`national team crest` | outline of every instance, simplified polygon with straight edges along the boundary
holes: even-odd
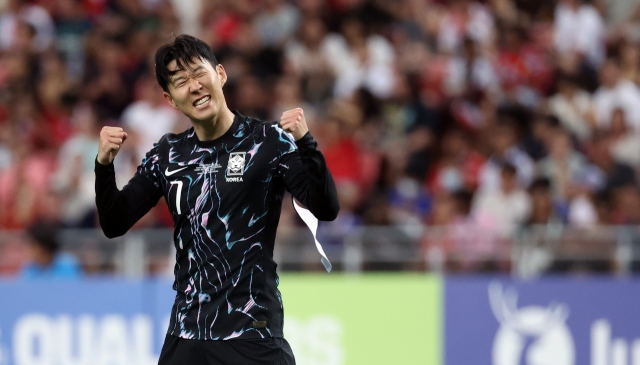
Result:
[[[229,176],[242,176],[244,172],[245,164],[245,152],[232,152],[229,159],[228,163],[227,174]]]

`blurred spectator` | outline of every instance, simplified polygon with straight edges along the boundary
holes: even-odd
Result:
[[[143,77],[139,78],[136,86],[137,96],[137,100],[127,106],[122,115],[122,123],[128,134],[128,138],[127,142],[131,143],[135,146],[136,152],[135,161],[142,161],[147,152],[151,150],[154,144],[158,142],[163,135],[175,132],[178,125],[178,113],[167,104],[163,97],[162,90],[158,85],[156,80],[152,75],[148,74]]]
[[[637,169],[640,167],[640,140],[637,132],[631,131],[629,128],[624,111],[621,109],[615,109],[613,112],[609,131],[611,135],[612,141],[611,152],[614,158],[618,162],[627,164]]]
[[[285,48],[285,54],[288,70],[298,77],[302,82],[304,90],[304,97],[310,101],[316,103],[330,96],[332,92],[333,82],[336,75],[332,67],[332,62],[326,49],[326,30],[325,25],[319,17],[305,19],[300,25],[297,37],[288,42]]]
[[[533,178],[534,174],[535,166],[532,160],[517,144],[516,130],[512,124],[505,122],[493,128],[489,142],[492,153],[489,159],[482,169],[480,180],[480,190],[495,191],[500,188],[502,168],[505,161],[515,167],[517,172],[517,184],[524,188],[528,187]]]
[[[77,0],[56,0],[53,15],[56,30],[57,46],[57,50],[66,58],[66,66],[67,72],[72,79],[79,80],[84,72],[85,52],[84,42],[86,41],[86,35],[91,29],[91,22],[83,7],[77,5]]]
[[[626,41],[621,48],[620,56],[621,62],[621,72],[624,78],[635,83],[636,85],[640,84],[640,48],[638,42]]]
[[[95,161],[98,152],[99,138],[100,132],[94,111],[90,105],[84,104],[76,107],[72,116],[72,121],[74,129],[74,134],[60,149],[58,156],[58,167],[52,178],[51,185],[54,190],[63,197],[60,217],[67,227],[93,227],[95,223],[94,211],[95,201],[95,175],[94,171]]]
[[[548,178],[539,178],[534,181],[529,189],[531,197],[531,211],[526,221],[526,225],[559,225],[563,224],[563,218],[558,213],[552,198],[553,196],[550,181]]]
[[[471,93],[475,91],[481,91],[494,93],[498,93],[498,79],[493,65],[489,59],[479,53],[476,44],[471,38],[465,38],[464,42],[463,53],[459,56],[453,57],[449,64],[448,71],[448,76],[446,82],[447,93],[452,96],[458,96],[467,93]]]
[[[555,201],[563,201],[574,197],[576,185],[581,183],[585,183],[584,176],[586,174],[587,162],[583,155],[578,152],[574,149],[569,135],[564,130],[556,128],[552,133],[549,139],[549,155],[545,158],[538,162],[536,175],[547,178],[551,183],[552,194]]]
[[[268,47],[281,45],[294,33],[298,26],[299,20],[299,12],[297,8],[283,0],[265,0],[262,5],[263,7],[258,15],[254,20],[257,31],[261,39],[262,45]]]
[[[595,7],[583,0],[560,0],[556,8],[554,26],[555,24],[555,39],[556,49],[561,53],[566,53],[573,57],[583,58],[593,66],[598,66],[602,61],[604,57],[604,42],[605,30],[603,20],[597,9]]]
[[[629,165],[615,161],[611,153],[611,149],[610,140],[608,136],[604,134],[599,134],[593,138],[587,149],[588,155],[590,159],[594,164],[597,169],[591,172],[592,176],[588,177],[589,181],[594,181],[598,191],[612,192],[613,190],[624,186],[637,184],[636,176],[634,171]]]
[[[624,111],[629,128],[635,132],[640,132],[640,88],[631,81],[622,78],[619,61],[613,58],[610,58],[605,61],[600,70],[600,77],[601,85],[595,93],[593,97],[593,105],[598,128],[606,128],[610,126],[611,122],[611,118],[615,109],[619,108]]]
[[[0,48],[5,49],[9,49],[15,47],[20,36],[21,26],[25,25],[32,27],[33,37],[33,44],[29,45],[36,51],[42,51],[49,47],[54,40],[55,34],[55,30],[53,22],[50,15],[47,10],[26,0],[8,0],[8,5],[5,11],[0,16]]]
[[[341,26],[341,33],[335,33],[327,36],[325,50],[331,63],[333,70],[337,77],[334,89],[334,94],[339,97],[344,98],[351,96],[354,91],[360,87],[364,87],[377,97],[384,98],[389,97],[393,89],[395,76],[393,68],[393,63],[395,56],[392,46],[385,38],[379,35],[368,35],[364,25],[359,19],[349,18],[344,20]]]
[[[81,274],[81,268],[75,257],[67,253],[59,253],[60,247],[58,240],[59,226],[56,222],[50,221],[37,221],[27,228],[30,239],[29,245],[31,256],[31,260],[23,266],[20,274],[22,278],[31,280],[54,279],[77,279]]]
[[[432,169],[427,179],[427,184],[430,190],[435,193],[443,191],[454,192],[462,189],[473,191],[478,187],[480,179],[480,173],[484,165],[484,158],[476,151],[471,148],[469,140],[466,134],[461,129],[454,129],[447,132],[442,138],[441,157],[436,165]]]
[[[494,35],[494,23],[493,16],[484,5],[477,1],[467,0],[453,0],[447,10],[444,16],[440,20],[440,24],[438,34],[438,45],[440,50],[447,53],[454,53],[462,46],[464,38],[469,37],[475,41],[485,46],[489,45]]]
[[[496,229],[496,231],[504,237],[508,237],[517,229],[520,224],[524,223],[531,211],[531,203],[530,198],[526,191],[519,187],[517,181],[517,170],[513,165],[505,164],[501,167],[500,180],[500,189],[493,191],[479,191],[477,194],[473,203],[472,213],[478,221],[485,222]]]
[[[590,137],[593,126],[591,125],[589,115],[591,111],[591,99],[590,94],[580,88],[575,77],[571,75],[560,75],[557,81],[557,86],[558,92],[549,99],[549,107],[552,114],[556,116],[564,128],[569,131],[581,141],[585,141]]]

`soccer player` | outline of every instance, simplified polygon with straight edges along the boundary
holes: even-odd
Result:
[[[283,308],[273,256],[274,242],[285,188],[320,220],[334,220],[338,214],[339,206],[334,182],[323,157],[308,129],[302,109],[286,111],[279,122],[266,122],[229,110],[222,90],[227,78],[224,67],[218,63],[210,47],[199,39],[183,34],[172,42],[159,48],[155,57],[157,79],[169,104],[188,116],[194,126],[181,134],[165,134],[146,155],[134,176],[121,191],[116,187],[113,161],[128,135],[122,128],[104,127],[100,133],[100,144],[96,164],[96,200],[101,228],[107,237],[121,236],[164,196],[174,220],[174,242],[177,251],[173,289],[177,292],[168,330],[158,365],[265,364],[294,364],[295,360],[289,345],[283,337]]]

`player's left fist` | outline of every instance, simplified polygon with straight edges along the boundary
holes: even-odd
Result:
[[[292,134],[295,141],[299,140],[309,131],[304,115],[302,108],[296,108],[291,110],[285,111],[282,115],[280,119],[280,126],[286,131]]]

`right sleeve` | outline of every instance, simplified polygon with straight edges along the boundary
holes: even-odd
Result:
[[[100,225],[105,235],[109,238],[117,237],[123,235],[158,202],[163,193],[155,172],[153,170],[157,167],[153,164],[157,159],[157,147],[148,153],[132,179],[120,190],[116,187],[114,164],[104,165],[100,164],[96,158],[95,165],[96,178],[95,182],[96,202]]]

